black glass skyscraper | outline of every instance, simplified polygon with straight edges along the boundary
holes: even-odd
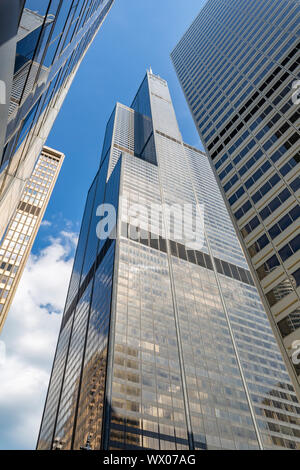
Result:
[[[300,399],[300,245],[299,221],[300,213],[300,107],[300,3],[296,0],[209,0],[172,52],[173,62],[203,144],[210,158],[211,164],[254,277],[271,324]]]
[[[205,153],[182,142],[167,84],[163,79],[148,71],[131,106],[117,104],[107,124],[99,170],[89,190],[38,441],[38,449],[79,449],[89,438],[92,449],[245,449],[300,448],[300,408],[265,313]],[[176,217],[183,205],[194,208],[190,216],[194,219],[204,204],[204,230],[202,243],[191,245],[194,225],[190,226],[179,236],[181,221]],[[118,215],[109,222],[107,214],[110,206]],[[141,211],[139,221],[131,210],[132,206]],[[176,207],[174,217],[170,217],[167,210]],[[162,209],[159,213],[151,210],[154,206]],[[102,237],[102,228],[110,237]],[[147,225],[151,212],[151,225]]]

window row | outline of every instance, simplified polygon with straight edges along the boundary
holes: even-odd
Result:
[[[300,284],[300,267],[296,271],[291,274],[292,282],[288,277],[282,281],[266,294],[266,297],[270,307],[272,307],[282,299],[288,295],[296,289]]]

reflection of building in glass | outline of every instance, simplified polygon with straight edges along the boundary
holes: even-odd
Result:
[[[290,329],[294,328],[294,330],[298,330],[296,329],[300,328],[300,309],[298,309],[287,317],[286,317],[289,323],[289,327]]]
[[[83,381],[81,387],[83,391],[80,402],[77,414],[77,426],[78,430],[74,445],[78,450],[88,437],[90,437],[89,441],[92,448],[99,448],[101,431],[105,384],[106,366],[106,356],[107,352],[105,348],[100,355],[97,351],[95,354],[85,366]],[[69,431],[65,434],[64,439],[54,438],[52,449],[63,449],[65,444],[72,441],[73,423],[72,417],[76,411],[77,403],[77,389],[79,385],[80,376],[78,377],[70,408],[70,423],[66,422],[65,427]]]
[[[118,103],[108,121],[99,170],[89,190],[63,318],[38,441],[38,449],[51,449],[59,443],[63,449],[77,449],[86,444],[89,435],[92,449],[215,449],[300,448],[300,408],[272,332],[208,161],[204,153],[182,142],[166,81],[148,71],[130,108]],[[169,234],[167,206],[192,203],[193,210],[198,211],[201,203],[205,205],[205,238],[203,247],[190,245],[191,228],[184,233],[180,240],[173,237],[180,222],[175,218]],[[137,203],[149,209],[152,203],[164,204],[159,223],[151,233],[144,223],[141,231],[135,214],[124,207],[125,197],[129,207]],[[97,207],[104,202],[113,205],[117,211],[117,224],[96,216]],[[281,431],[279,443],[275,442],[266,410],[273,412]],[[117,239],[98,239],[95,233],[103,227],[109,233],[117,233]],[[277,402],[266,404],[274,390]]]
[[[31,90],[34,81],[40,67],[40,64],[36,61],[33,62],[33,58],[34,54],[39,54],[42,43],[42,40],[54,19],[54,16],[47,16],[47,18],[44,25],[44,17],[24,7],[22,14],[17,36],[16,54],[14,70],[14,75],[12,91],[10,100],[9,115],[13,114],[14,110],[21,105],[21,100],[24,100]],[[39,50],[35,52],[35,48],[38,43]],[[46,66],[42,69],[45,73],[47,70]],[[41,35],[41,41],[39,39]]]
[[[200,136],[209,157],[212,167],[259,290],[260,294],[297,393],[300,400],[300,377],[291,359],[293,342],[300,339],[300,330],[291,329],[289,334],[282,327],[289,316],[295,316],[300,309],[300,241],[299,226],[300,208],[299,204],[300,180],[300,109],[293,98],[300,71],[300,47],[299,36],[300,2],[296,0],[289,1],[231,0],[224,2],[209,0],[172,52],[172,59]]]
[[[88,48],[110,9],[114,0],[45,1],[26,0],[20,14],[20,23],[13,25],[1,42],[4,32],[0,31],[0,57],[1,63],[0,80],[6,84],[7,103],[6,112],[0,111],[0,237],[3,235],[26,181],[30,176],[39,153],[44,144],[80,64]],[[7,15],[9,21],[13,15],[17,16],[14,6],[17,1],[11,0],[3,11],[0,5],[0,15]],[[8,43],[11,49],[4,49]]]
[[[53,190],[65,156],[61,153],[48,147],[44,147],[38,159],[32,174],[25,187],[15,211],[0,245],[0,330],[2,329],[29,255]]]

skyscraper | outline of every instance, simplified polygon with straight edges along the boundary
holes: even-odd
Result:
[[[113,0],[81,0],[77,1],[65,0],[46,1],[28,0],[24,2],[14,0],[6,1],[1,5],[0,15],[1,19],[0,48],[1,67],[0,76],[0,122],[1,126],[0,139],[0,238],[2,237],[26,183],[31,174],[37,158],[44,144],[80,64],[88,48],[113,4]],[[18,6],[21,18],[18,26]]]
[[[215,174],[272,326],[297,392],[300,398],[300,366],[299,362],[300,318],[300,236],[299,232],[300,144],[300,111],[298,98],[300,65],[300,44],[299,40],[300,8],[299,1],[264,0],[233,0],[223,1],[209,0],[171,54],[179,78],[201,139],[209,157]]]
[[[217,449],[300,448],[300,407],[254,284],[206,155],[182,141],[167,84],[162,78],[148,71],[130,107],[117,103],[107,125],[99,170],[89,190],[55,356],[38,442],[38,449],[78,449],[86,443],[88,437],[92,449]],[[198,215],[204,213],[204,237],[199,237],[203,224],[198,225]],[[183,206],[189,216],[180,217]]]
[[[64,154],[48,147],[44,147],[39,157],[32,174],[25,187],[14,214],[13,215],[0,245],[0,332],[2,329],[14,296],[41,223],[58,176],[64,159]]]

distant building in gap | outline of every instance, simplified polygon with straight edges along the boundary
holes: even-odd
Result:
[[[38,159],[32,174],[26,185],[0,245],[0,333],[3,327],[16,291],[41,223],[58,176],[64,159],[64,154],[45,146],[42,151]]]
[[[88,194],[38,440],[38,449],[80,449],[89,440],[92,449],[128,450],[147,449],[172,450],[209,449],[300,449],[300,407],[276,342],[206,155],[182,141],[166,80],[148,71],[130,108],[118,102],[107,124],[100,166]],[[178,237],[182,222],[168,217],[168,206],[191,204],[193,217],[205,206],[204,245],[191,247],[191,227]],[[153,203],[161,207],[159,225],[149,226],[149,214],[144,216],[142,229],[130,210],[126,211],[124,200],[131,206],[136,203],[150,210]],[[106,217],[99,222],[103,202],[116,210],[117,218],[107,225]],[[111,237],[97,237],[106,226]]]

